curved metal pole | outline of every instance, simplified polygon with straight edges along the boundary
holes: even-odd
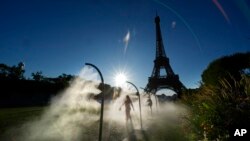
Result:
[[[132,82],[126,81],[128,83],[132,85],[132,87],[133,85],[137,92],[136,94],[139,98],[139,105],[140,115],[140,119],[141,131],[142,129],[142,122],[141,109],[141,104],[139,90],[138,89]]]
[[[85,65],[88,65],[96,69],[101,78],[101,87],[102,91],[101,104],[101,113],[100,118],[99,133],[99,141],[102,141],[102,132],[103,118],[104,104],[104,82],[103,77],[99,69],[94,65],[89,63],[85,63]]]
[[[156,111],[158,112],[159,103],[158,102],[158,98],[156,94],[157,93],[154,94],[156,105]]]

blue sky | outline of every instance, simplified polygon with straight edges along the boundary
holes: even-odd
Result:
[[[155,58],[155,28],[154,19],[157,12],[161,19],[161,28],[166,54],[170,60],[170,64],[175,73],[179,75],[180,79],[186,87],[191,88],[198,87],[202,72],[211,61],[222,56],[240,52],[250,51],[250,16],[249,9],[250,5],[249,1],[245,0],[175,0],[107,0],[33,0],[28,1],[24,0],[0,0],[0,63],[4,63],[10,65],[15,65],[22,60],[25,63],[26,77],[30,77],[31,72],[42,71],[44,76],[55,77],[63,73],[70,74],[77,74],[86,62],[95,64],[100,69],[103,74],[105,82],[113,85],[113,78],[115,73],[119,71],[124,71],[129,75],[129,80],[139,87],[145,87],[153,69],[153,62]],[[126,51],[124,51],[126,45],[123,40],[129,31],[130,37]]]

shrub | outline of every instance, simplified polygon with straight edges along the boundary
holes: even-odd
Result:
[[[184,94],[183,101],[189,106],[191,110],[190,117],[188,117],[190,124],[190,128],[195,135],[196,139],[208,138],[209,140],[222,139],[222,140],[230,138],[230,133],[232,129],[234,130],[238,127],[249,127],[250,111],[250,98],[249,100],[250,92],[250,80],[248,76],[243,76],[240,81],[236,81],[235,79],[231,78],[235,82],[233,83],[229,82],[225,79],[220,80],[220,85],[216,86],[212,85],[205,85],[201,86],[197,92],[193,92],[192,94],[188,93]]]

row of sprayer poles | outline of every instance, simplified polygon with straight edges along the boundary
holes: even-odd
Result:
[[[99,132],[99,141],[102,141],[102,132],[103,120],[104,104],[104,81],[101,71],[94,65],[89,63],[85,63],[85,65],[90,66],[96,69],[101,78],[101,92],[102,90],[101,99],[101,112],[100,117]],[[141,105],[140,94],[138,89],[132,82],[126,81],[126,83],[128,83],[132,85],[136,90],[137,91],[136,95],[137,95],[139,99],[139,103],[140,117],[140,121],[141,129],[142,131],[142,122],[141,109]]]

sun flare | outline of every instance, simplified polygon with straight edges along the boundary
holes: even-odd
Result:
[[[118,73],[117,75],[116,73],[115,80],[115,85],[117,86],[121,86],[127,81],[127,77],[126,77],[125,73]]]

